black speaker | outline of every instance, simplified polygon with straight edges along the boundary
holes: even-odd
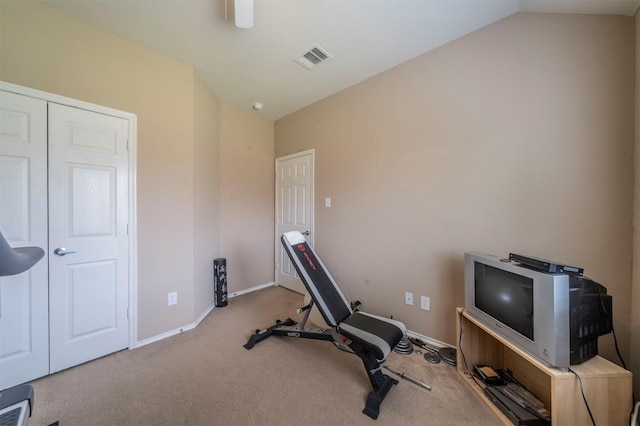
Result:
[[[218,258],[213,260],[214,268],[214,291],[215,307],[222,307],[226,306],[228,302],[227,293],[227,277],[226,258]]]

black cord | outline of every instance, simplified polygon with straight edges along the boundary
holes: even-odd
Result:
[[[599,301],[600,303],[600,307],[605,316],[608,316],[609,312],[607,310],[603,300],[603,295],[600,290],[600,285],[595,281],[585,276],[586,277],[581,277],[592,281],[595,289],[598,294]],[[611,322],[612,333],[614,340],[614,344],[616,352],[621,362],[624,369],[627,369],[626,364],[620,352],[616,334],[613,323],[613,315],[612,318],[612,324]]]
[[[613,314],[612,319],[611,325],[612,333],[614,341],[614,347],[624,369],[627,370],[626,364],[620,352],[616,334],[615,329],[613,323]],[[605,305],[603,300],[603,296],[600,290],[599,285],[597,282],[585,276],[581,278],[587,279],[594,283],[594,287],[599,296],[600,306],[601,310],[608,316],[608,312]],[[635,394],[632,387],[632,401],[631,410],[629,414],[629,421],[631,421],[633,414],[634,407],[636,403],[636,399]]]
[[[583,387],[582,381],[580,377],[575,371],[570,368],[569,367],[569,372],[573,373],[578,379],[583,399],[586,407],[593,426],[596,426],[596,424],[591,411],[584,392]]]
[[[462,342],[462,323],[464,318],[462,313],[466,310],[463,307],[459,314],[460,318],[459,321],[460,325],[458,345],[458,351],[460,352],[464,365],[466,372],[469,376],[469,377],[473,379],[476,384],[482,388],[482,387],[478,382],[476,379],[475,375],[470,371],[467,363],[466,358],[462,349],[461,340]]]

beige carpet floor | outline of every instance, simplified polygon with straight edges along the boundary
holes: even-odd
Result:
[[[489,426],[501,424],[490,410],[457,374],[454,367],[444,363],[430,364],[417,354],[403,355],[392,353],[388,362],[390,366],[432,386],[433,390],[428,391],[401,379],[384,400],[378,420],[373,420],[361,413],[370,387],[363,365],[357,356],[339,350],[330,342],[278,337],[271,337],[247,351],[243,346],[255,329],[268,327],[277,319],[302,319],[294,310],[302,305],[302,295],[278,287],[272,287],[231,299],[228,306],[214,309],[195,329],[134,350],[125,350],[35,381],[35,412],[29,425],[41,426],[59,421],[60,426],[75,425],[387,425],[469,425]]]

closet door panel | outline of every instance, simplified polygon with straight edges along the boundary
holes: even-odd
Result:
[[[50,276],[51,313],[50,317],[51,373],[128,347],[129,338],[127,313],[128,305],[128,161],[127,141],[128,129],[126,120],[106,115],[52,103],[49,107],[49,164]]]
[[[47,102],[7,92],[0,92],[0,229],[11,247],[37,246],[47,250]],[[0,278],[0,390],[49,374],[48,305],[48,257],[46,253],[44,258],[29,270],[17,275]]]

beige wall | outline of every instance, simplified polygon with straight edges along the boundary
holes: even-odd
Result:
[[[206,312],[213,302],[212,294],[213,276],[213,269],[212,260],[220,256],[221,229],[220,172],[220,104],[216,98],[200,79],[196,79],[193,92],[194,102],[194,127],[195,131],[193,156],[194,168],[193,174],[194,178],[194,248],[193,257],[194,279],[194,312],[196,316]]]
[[[191,323],[213,304],[211,259],[218,256],[220,238],[219,205],[219,101],[200,81],[192,68],[100,29],[64,15],[37,2],[2,2],[0,28],[0,79],[14,83],[138,114],[137,172],[138,248],[138,340],[144,340]],[[167,293],[178,291],[178,305],[167,307]]]
[[[221,114],[221,155],[222,161],[220,171],[221,202],[224,207],[222,214],[222,232],[221,255],[227,259],[229,293],[233,293],[263,284],[272,283],[274,278],[274,202],[275,186],[274,143],[274,123],[230,105],[223,104]]]
[[[316,250],[349,297],[361,300],[366,311],[400,319],[413,331],[455,345],[455,307],[463,305],[463,252],[471,250],[505,256],[511,251],[584,266],[588,275],[606,286],[614,298],[615,327],[622,352],[629,360],[631,274],[634,126],[634,23],[630,17],[605,16],[518,14],[417,58],[275,122],[276,157],[311,148],[316,148]],[[616,361],[611,336],[600,338],[602,354]],[[419,310],[419,295],[431,297],[431,312]],[[415,306],[404,305],[405,291],[414,293]],[[323,198],[332,197],[332,208],[324,208]]]
[[[631,359],[630,365],[634,375],[634,387],[635,395],[640,395],[640,12],[637,12],[635,18],[635,59],[636,63],[635,72],[635,175],[634,233],[633,256],[634,260],[633,269],[632,310]]]

